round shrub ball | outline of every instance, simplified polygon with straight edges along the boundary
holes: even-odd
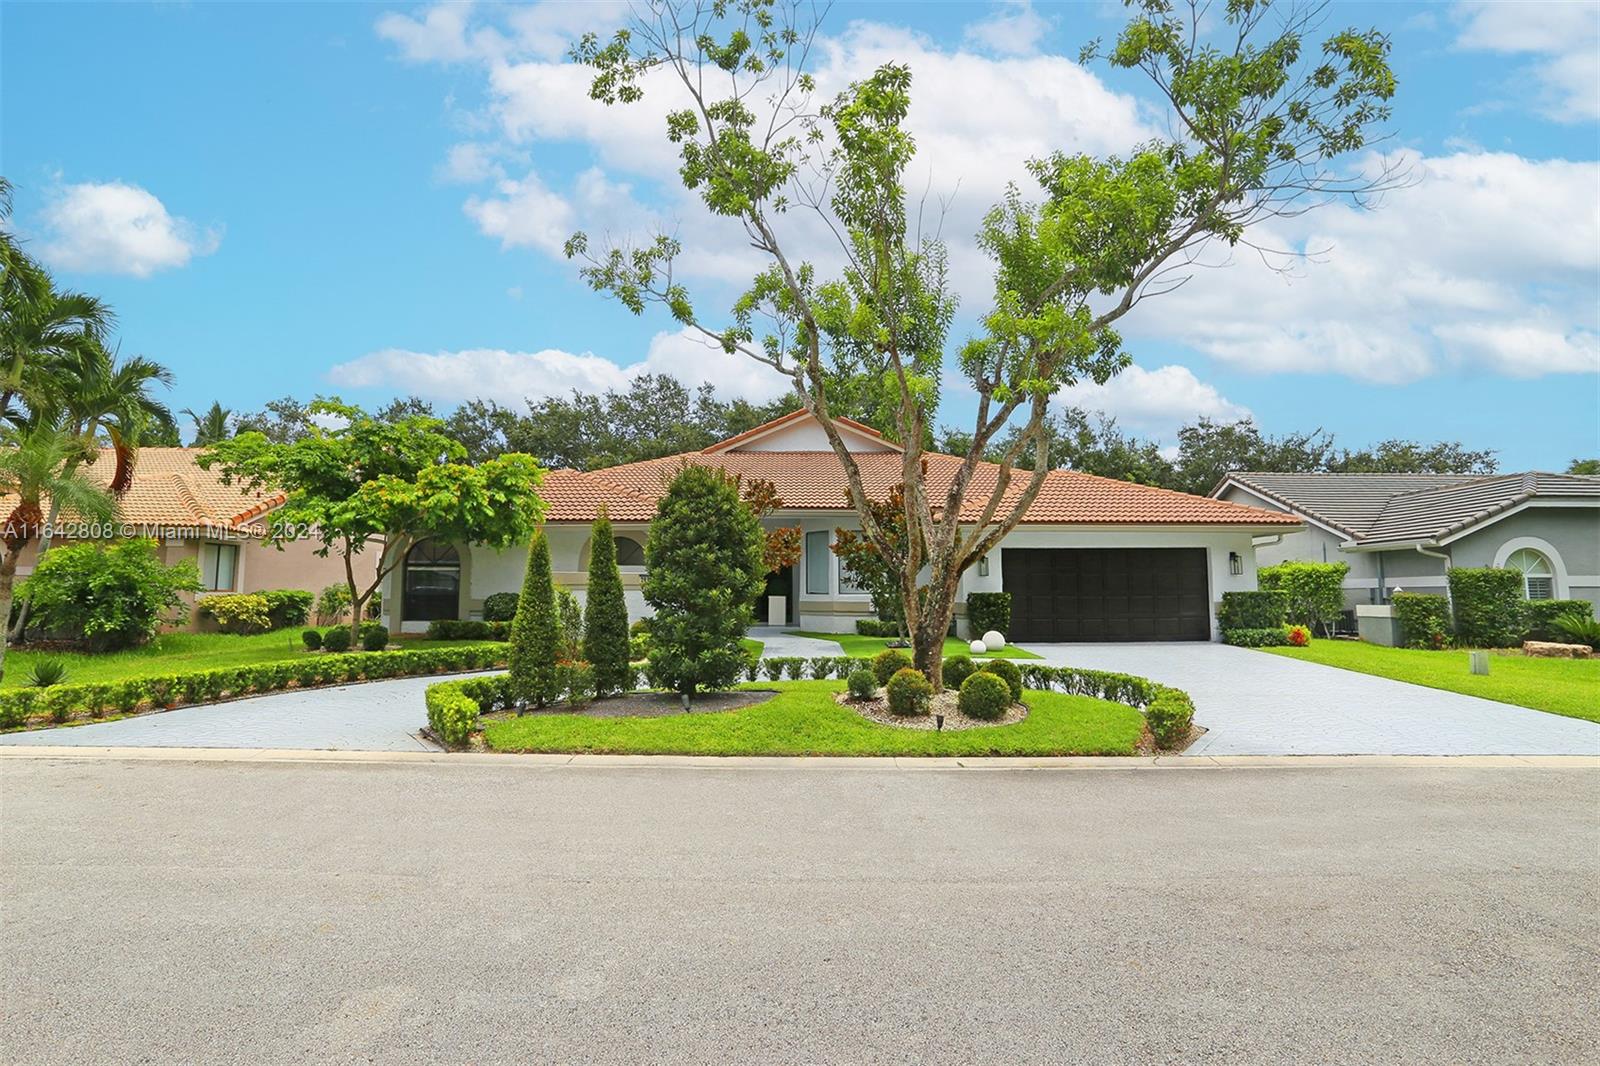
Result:
[[[966,656],[955,656],[944,660],[942,670],[942,675],[945,687],[959,689],[962,684],[977,668],[972,659]]]
[[[319,650],[323,645],[323,635],[319,629],[305,629],[302,634],[302,641],[307,650],[312,651]]]
[[[988,650],[987,646],[983,640],[979,639],[973,639],[969,645],[969,650],[975,654],[983,654]]]
[[[874,658],[872,668],[878,685],[886,685],[894,674],[913,665],[911,659],[902,651],[895,649],[885,649]]]
[[[387,628],[377,624],[369,623],[363,625],[361,632],[361,643],[363,650],[370,652],[384,650],[389,642],[390,634]]]
[[[921,672],[911,668],[904,668],[896,672],[889,680],[885,687],[889,709],[893,714],[906,716],[927,714],[933,691],[932,685]]]
[[[340,626],[329,630],[323,637],[323,647],[327,650],[333,652],[344,652],[349,650],[352,641],[350,631],[347,627]]]
[[[1013,702],[1021,702],[1023,687],[1023,681],[1020,668],[1014,663],[1008,660],[1000,659],[983,661],[979,669],[1002,678],[1011,691]]]
[[[1006,645],[1005,637],[999,632],[994,630],[990,630],[983,634],[982,641],[987,651],[992,652],[1002,650]]]
[[[1013,702],[1010,688],[1002,678],[991,672],[979,671],[970,675],[960,687],[958,705],[962,714],[968,717],[985,720],[996,720],[1002,717]]]
[[[481,608],[484,622],[508,622],[514,619],[519,601],[519,594],[515,592],[495,592],[486,597]]]
[[[869,667],[862,666],[853,670],[848,676],[847,685],[851,698],[858,700],[867,700],[873,697],[877,688],[875,675]]]

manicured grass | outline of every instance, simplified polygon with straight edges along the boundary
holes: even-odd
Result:
[[[764,646],[763,642],[748,638],[742,638],[741,643],[746,654],[753,657],[760,657],[762,653]]]
[[[701,714],[672,714],[651,718],[592,718],[574,714],[528,716],[489,723],[484,730],[488,747],[499,751],[629,754],[916,756],[995,755],[1132,755],[1142,732],[1143,716],[1131,707],[1092,698],[1030,691],[1025,698],[1031,710],[1028,718],[1017,724],[946,733],[905,729],[875,723],[836,703],[832,695],[844,687],[834,680],[752,684],[744,687],[778,689],[780,694],[766,703],[730,711]]]
[[[861,658],[872,658],[891,644],[890,638],[864,636],[853,634],[801,631],[793,635],[837,642],[842,648],[841,654]],[[988,658],[1039,659],[1038,655],[1013,646],[1008,646],[1000,652],[979,655],[970,651],[968,642],[952,637],[945,640],[943,655],[947,658],[961,655]]]
[[[1491,652],[1489,675],[1471,675],[1468,652],[1460,649],[1439,651],[1389,648],[1357,641],[1319,640],[1304,648],[1272,648],[1260,650],[1284,656],[1540,710],[1560,715],[1600,722],[1600,659],[1580,660],[1532,658],[1513,652]]]
[[[142,647],[99,655],[31,651],[23,647],[6,651],[5,671],[0,688],[9,689],[27,686],[32,664],[43,658],[62,659],[68,670],[64,683],[99,683],[192,671],[227,668],[298,659],[310,654],[302,643],[300,626],[263,634],[245,635],[176,632],[163,634]],[[396,642],[403,647],[438,648],[480,643],[475,641],[428,641],[408,639]]]

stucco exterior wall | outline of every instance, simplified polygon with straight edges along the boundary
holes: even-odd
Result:
[[[1476,567],[1503,565],[1512,552],[1525,547],[1539,551],[1552,561],[1556,598],[1583,599],[1600,604],[1600,506],[1531,506],[1498,521],[1487,524],[1447,546],[1455,565]]]

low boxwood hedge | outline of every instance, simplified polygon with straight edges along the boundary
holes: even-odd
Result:
[[[1288,626],[1277,626],[1268,628],[1223,628],[1221,635],[1223,643],[1239,647],[1263,647],[1286,646],[1290,643]]]
[[[1281,591],[1258,590],[1223,592],[1217,616],[1220,630],[1263,630],[1282,626],[1286,623],[1289,600],[1288,594]]]
[[[1159,748],[1171,749],[1176,747],[1189,737],[1193,724],[1194,708],[1191,698],[1182,690],[1161,686],[1145,710],[1146,721]]]
[[[1596,606],[1587,600],[1559,599],[1526,601],[1523,606],[1524,614],[1524,627],[1523,640],[1566,642],[1567,635],[1554,624],[1558,617],[1575,613],[1592,617]]]

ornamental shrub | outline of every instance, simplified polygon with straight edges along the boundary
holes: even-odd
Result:
[[[1594,614],[1594,605],[1585,600],[1550,600],[1527,601],[1523,605],[1525,630],[1522,636],[1522,640],[1554,641],[1559,642],[1565,639],[1564,632],[1557,623],[1557,619],[1574,613],[1592,618]]]
[[[948,658],[943,661],[942,668],[942,676],[945,687],[959,689],[966,679],[977,670],[977,666],[969,656],[962,655]]]
[[[1013,702],[1011,688],[1003,678],[989,671],[975,671],[964,679],[959,688],[958,705],[962,714],[972,718],[994,720],[1001,718]]]
[[[1286,616],[1289,622],[1308,627],[1320,627],[1325,635],[1330,635],[1332,627],[1344,610],[1344,581],[1350,568],[1345,562],[1323,563],[1288,561],[1258,570],[1258,582],[1260,590],[1281,592],[1287,597]]]
[[[1157,745],[1163,749],[1173,749],[1186,740],[1192,731],[1194,711],[1193,703],[1189,696],[1180,690],[1161,687],[1145,709],[1146,722]]]
[[[1286,622],[1288,607],[1288,596],[1284,592],[1273,590],[1224,592],[1217,616],[1220,630],[1241,629],[1264,630],[1282,626]]]
[[[1586,644],[1592,649],[1600,649],[1600,621],[1596,620],[1593,609],[1586,601],[1579,601],[1584,603],[1583,609],[1574,609],[1555,618],[1554,627],[1562,642]]]
[[[375,652],[384,650],[388,645],[390,638],[390,631],[379,623],[369,621],[362,624],[360,632],[361,638],[361,645],[364,651]]]
[[[558,630],[558,658],[575,661],[582,658],[584,638],[584,623],[582,606],[573,592],[563,586],[555,586],[555,599]]]
[[[313,595],[309,590],[291,589],[272,589],[260,593],[266,600],[270,628],[277,629],[304,625],[308,620],[314,599]]]
[[[979,638],[983,633],[993,630],[1009,637],[1011,627],[1012,597],[1009,592],[973,592],[968,594],[966,602],[969,631]]]
[[[926,714],[934,690],[924,673],[909,667],[898,670],[889,678],[885,687],[888,706],[891,713],[905,716]]]
[[[1280,625],[1268,628],[1243,628],[1223,629],[1222,634],[1222,641],[1226,644],[1239,647],[1262,647],[1287,646],[1289,642],[1288,627]]]
[[[478,702],[463,692],[459,686],[465,683],[460,682],[429,686],[424,695],[430,729],[446,747],[462,747],[479,725],[480,707]]]
[[[742,499],[738,482],[720,469],[687,465],[678,472],[659,501],[645,550],[646,568],[642,586],[644,598],[654,609],[649,657],[651,674],[662,685],[689,697],[701,689],[725,688],[741,677],[747,657],[741,641],[752,620],[753,605],[765,586],[765,535],[754,510]]]
[[[869,700],[875,695],[877,686],[875,675],[869,667],[863,665],[855,669],[848,675],[847,684],[850,697],[856,700]]]
[[[316,651],[322,648],[323,644],[323,637],[320,630],[313,628],[308,628],[302,632],[302,642],[308,651]]]
[[[824,680],[831,677],[835,668],[836,656],[818,656],[809,658],[808,663],[811,678],[818,680]]]
[[[1405,647],[1431,649],[1443,648],[1451,642],[1452,622],[1449,600],[1444,595],[1398,592],[1392,596],[1392,604],[1399,627],[1399,641]]]
[[[509,622],[514,619],[519,601],[518,594],[514,592],[497,592],[485,597],[482,608],[482,617],[485,622]]]
[[[326,651],[341,653],[347,651],[351,648],[352,639],[349,629],[342,626],[329,629],[323,636],[323,646]]]
[[[625,690],[632,678],[629,622],[620,571],[616,559],[615,542],[608,516],[603,507],[591,528],[591,548],[584,618],[583,655],[593,666],[596,692],[602,697]]]
[[[901,624],[896,621],[873,618],[855,620],[855,627],[857,634],[861,636],[894,638],[900,636]]]
[[[1023,681],[1020,668],[1013,662],[1003,659],[988,659],[977,663],[979,671],[991,673],[1003,679],[1011,691],[1013,702],[1020,702],[1023,694]]]
[[[198,606],[200,614],[213,618],[222,632],[233,634],[249,634],[265,632],[271,628],[271,621],[266,597],[261,594],[214,594],[200,601]]]
[[[33,615],[44,629],[83,641],[92,652],[114,650],[146,643],[182,604],[180,592],[200,590],[199,572],[192,561],[184,560],[171,567],[161,564],[155,540],[135,539],[111,543],[60,544],[40,555],[33,574],[19,586],[18,593],[31,599]]]
[[[323,624],[333,624],[341,621],[351,606],[351,595],[347,584],[342,583],[325,586],[318,595],[316,605],[317,620]]]
[[[913,665],[911,658],[902,651],[897,649],[885,649],[876,655],[872,661],[872,668],[878,684],[885,685],[895,673]]]
[[[1523,576],[1512,569],[1450,567],[1447,574],[1454,611],[1456,639],[1460,644],[1471,647],[1507,647],[1519,644],[1524,628]]]
[[[548,541],[541,529],[533,535],[529,551],[524,582],[510,636],[510,685],[515,698],[542,707],[556,702],[561,694],[556,674],[560,634]]]
[[[1312,635],[1310,628],[1305,625],[1297,624],[1288,626],[1286,636],[1288,645],[1295,647],[1306,647],[1311,643]]]

